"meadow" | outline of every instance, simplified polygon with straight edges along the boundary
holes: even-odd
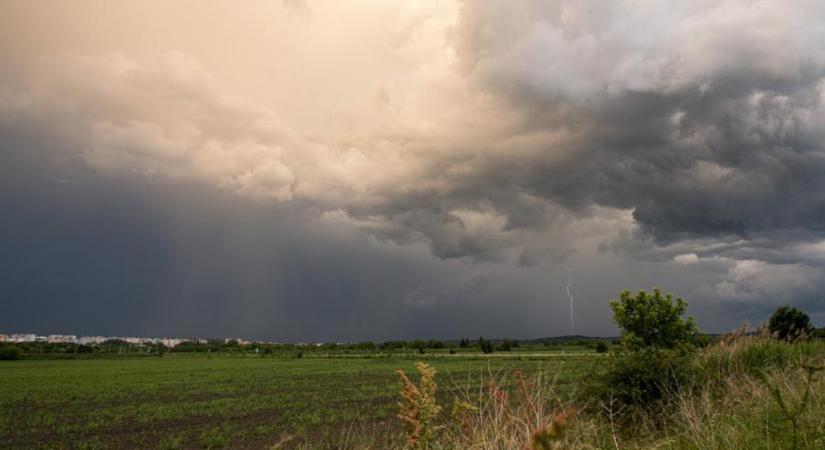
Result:
[[[825,449],[825,340],[801,310],[780,306],[765,326],[712,337],[700,332],[691,318],[683,317],[687,303],[656,291],[625,292],[611,306],[622,337],[610,345],[604,340],[520,343],[510,340],[449,343],[416,341],[412,346],[389,343],[261,346],[209,343],[176,346],[172,351],[105,345],[99,348],[27,346],[29,354],[5,345],[0,367],[0,449],[214,449],[385,449],[428,450],[693,449],[698,450]]]
[[[791,343],[763,335],[734,333],[686,354],[685,358],[669,359],[667,352],[636,361],[616,347],[601,355],[589,346],[555,348],[522,346],[516,351],[484,355],[477,351],[322,352],[236,353],[232,354],[170,353],[159,356],[93,357],[0,361],[0,448],[11,449],[344,449],[568,449],[825,449],[825,340]],[[642,386],[646,376],[656,381],[645,390],[673,382],[660,400],[648,400],[637,409],[614,388]],[[626,376],[606,392],[590,391],[605,374],[618,367]],[[410,379],[402,384],[399,369]]]
[[[559,396],[571,395],[577,383],[605,357],[588,348],[571,348],[546,352],[541,348],[494,354],[433,352],[423,355],[410,352],[383,353],[379,352],[293,355],[223,355],[167,354],[162,357],[5,361],[0,366],[0,434],[3,449],[196,448],[265,448],[284,440],[286,448],[309,443],[318,448],[331,448],[348,434],[393,439],[400,431],[397,418],[399,382],[396,368],[415,375],[414,361],[426,361],[438,370],[439,401],[450,405],[456,390],[478,386],[481,380],[517,370],[530,374],[551,374]]]

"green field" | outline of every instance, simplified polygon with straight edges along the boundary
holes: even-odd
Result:
[[[0,440],[2,448],[18,449],[49,448],[265,448],[287,435],[296,437],[289,444],[305,441],[331,442],[349,427],[367,427],[391,435],[398,431],[396,417],[399,383],[394,370],[400,368],[412,374],[414,361],[424,359],[437,368],[440,396],[449,404],[452,388],[477,385],[480,377],[495,371],[520,369],[528,373],[542,371],[553,377],[562,395],[597,365],[600,357],[591,351],[564,354],[516,352],[506,355],[499,353],[486,357],[477,354],[377,355],[313,355],[301,358],[171,355],[160,358],[0,361]]]

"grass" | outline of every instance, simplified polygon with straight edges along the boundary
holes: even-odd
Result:
[[[610,401],[593,404],[593,399],[568,397],[558,390],[557,383],[540,372],[528,377],[519,373],[504,373],[483,381],[479,390],[466,390],[461,397],[462,411],[457,417],[444,417],[443,433],[425,448],[486,450],[503,449],[549,450],[554,449],[693,449],[697,450],[794,449],[825,449],[825,342],[785,343],[762,337],[739,336],[699,351],[692,359],[694,379],[671,397],[666,408],[653,410],[629,426],[617,420],[623,413],[620,406]],[[516,388],[503,391],[499,388],[514,379]]]
[[[395,368],[415,373],[414,362],[423,358],[438,370],[437,380],[442,387],[439,400],[447,404],[454,396],[447,387],[474,386],[484,376],[504,370],[521,369],[527,373],[554,372],[562,389],[572,390],[580,378],[591,370],[602,356],[591,353],[558,354],[515,352],[508,355],[496,354],[492,357],[438,353],[423,355],[368,355],[308,356],[300,359],[245,357],[168,356],[161,358],[119,359],[90,359],[55,361],[29,360],[0,363],[0,439],[3,448],[17,449],[48,448],[261,448],[289,437],[286,448],[313,441],[319,449],[349,433],[351,441],[364,434],[360,428],[368,427],[377,440],[397,434],[401,427],[396,419],[398,383]]]
[[[626,425],[620,404],[584,396],[581,388],[612,360],[610,356],[582,352],[552,353],[530,352],[495,353],[492,357],[438,353],[419,355],[346,354],[334,355],[310,354],[302,358],[171,356],[160,358],[47,361],[10,361],[0,364],[0,436],[1,448],[172,449],[214,448],[385,449],[397,448],[490,450],[497,449],[693,449],[697,450],[748,449],[825,449],[825,341],[790,344],[739,333],[698,351],[691,359],[691,382],[673,394],[666,406]],[[405,372],[400,383],[396,368]]]

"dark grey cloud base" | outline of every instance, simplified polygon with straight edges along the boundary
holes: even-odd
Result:
[[[396,148],[406,149],[412,178],[400,170],[397,183],[333,182],[307,154],[348,142],[312,140],[271,117],[261,105],[227,98],[200,65],[176,56],[168,66],[144,66],[127,58],[65,57],[55,59],[75,72],[28,83],[23,69],[0,71],[0,303],[0,330],[94,334],[237,336],[294,341],[496,336],[530,337],[570,333],[563,262],[573,268],[577,334],[613,335],[607,301],[623,289],[662,287],[686,298],[703,329],[725,331],[746,322],[761,323],[778,304],[792,303],[807,309],[821,325],[825,321],[825,123],[825,5],[801,1],[794,9],[777,2],[696,2],[638,8],[623,2],[463,2],[447,40],[456,57],[450,80],[485,101],[458,110],[470,118],[470,130],[440,129],[423,134],[401,126],[352,140],[363,147],[353,165]],[[371,170],[396,173],[378,157]],[[251,170],[226,170],[257,158]]]

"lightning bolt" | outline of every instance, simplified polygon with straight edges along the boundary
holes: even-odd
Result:
[[[570,317],[571,335],[574,334],[574,299],[572,294],[570,290],[573,283],[573,279],[571,270],[565,262],[564,266],[567,272],[568,276],[568,283],[566,287],[566,292],[568,297],[570,301]]]

